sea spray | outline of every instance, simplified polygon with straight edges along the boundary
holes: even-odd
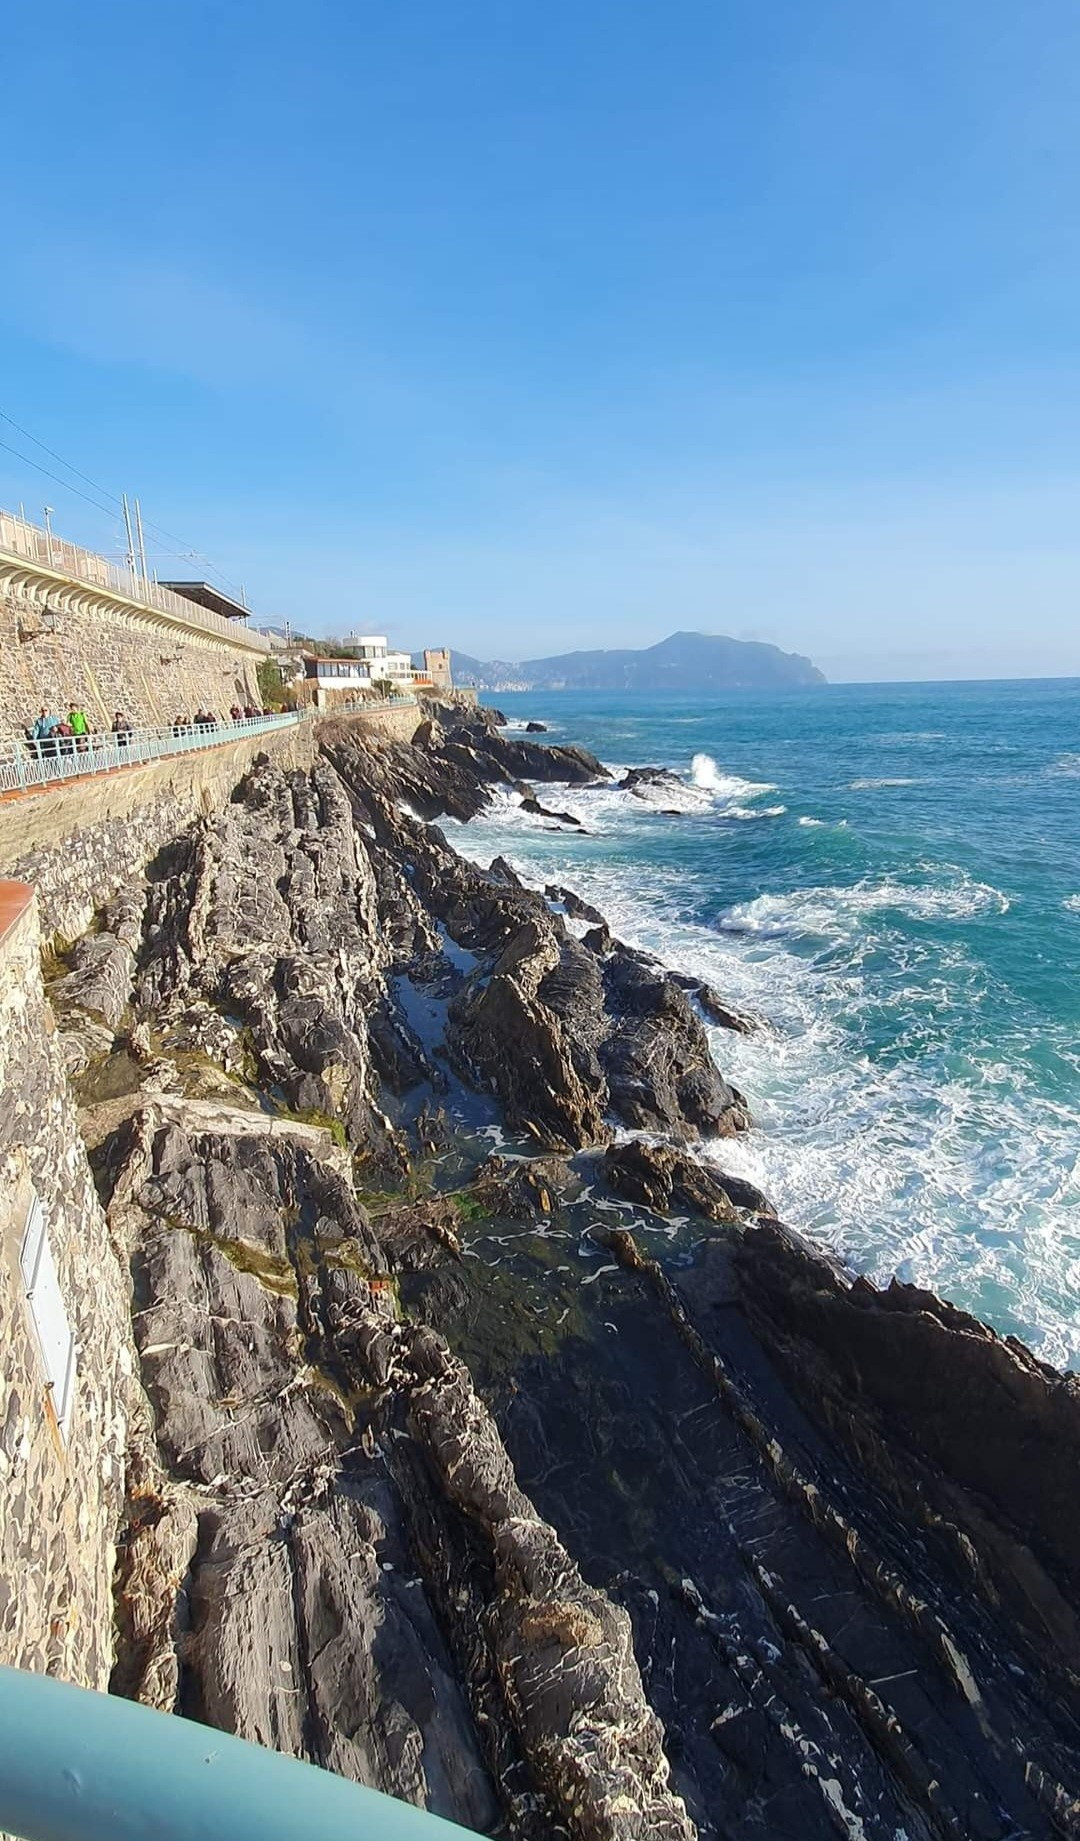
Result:
[[[565,736],[621,763],[666,765],[682,778],[688,808],[671,817],[612,787],[575,789],[567,801],[590,835],[550,832],[500,804],[470,827],[449,827],[455,846],[484,861],[502,851],[531,884],[568,883],[603,911],[617,934],[714,985],[735,1006],[768,1019],[769,1033],[743,1038],[717,1032],[718,1062],[751,1097],[759,1126],[748,1138],[716,1147],[718,1158],[771,1193],[788,1218],[878,1278],[900,1271],[1026,1338],[1049,1360],[1080,1363],[1080,1013],[1080,950],[1072,768],[1080,700],[1075,689],[937,686],[714,704],[559,698],[528,710],[546,720],[556,710]],[[709,745],[694,753],[685,745],[688,721]],[[794,814],[765,799],[779,785]],[[730,822],[740,812],[771,818],[762,823]]]

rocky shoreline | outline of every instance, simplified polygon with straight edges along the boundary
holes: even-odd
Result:
[[[482,871],[453,852],[437,821],[474,818],[498,785],[522,785],[554,824],[564,822],[546,789],[606,777],[587,753],[501,735],[491,713],[432,707],[413,745],[367,741],[346,721],[324,724],[311,773],[257,764],[229,808],[179,837],[70,952],[51,989],[112,1233],[131,1269],[137,1376],[118,1590],[117,1689],[311,1759],[493,1836],[655,1837],[1006,1837],[1080,1832],[1080,1387],[928,1293],[855,1279],[776,1220],[768,1199],[693,1148],[747,1128],[748,1104],[713,1061],[706,1027],[753,1028],[715,992],[626,947],[572,889],[528,890],[504,861]],[[630,783],[663,802],[666,788],[642,769]]]

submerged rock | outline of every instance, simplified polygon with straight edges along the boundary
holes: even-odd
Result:
[[[564,826],[581,829],[581,821],[571,813],[556,811],[543,806],[537,798],[531,794],[524,796],[520,809],[533,816],[549,818]]]
[[[470,1198],[475,1206],[486,1213],[523,1221],[551,1213],[556,1203],[573,1183],[573,1171],[568,1160],[555,1157],[512,1157],[495,1155],[488,1158],[477,1172],[469,1191]]]

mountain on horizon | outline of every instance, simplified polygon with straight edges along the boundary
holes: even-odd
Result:
[[[570,690],[663,690],[686,691],[778,689],[818,685],[828,681],[810,659],[766,643],[690,632],[678,632],[648,648],[583,651],[517,662],[499,660],[486,662],[453,650],[452,669],[455,684],[490,691],[517,689]]]

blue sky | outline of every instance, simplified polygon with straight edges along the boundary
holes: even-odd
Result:
[[[522,657],[590,645],[649,644],[679,626],[757,637],[812,654],[834,678],[1080,674],[1080,11],[1073,0],[849,0],[422,0],[157,6],[57,1],[5,19],[5,281],[0,293],[0,410],[112,492],[138,492],[149,517],[210,557],[260,611],[325,631],[375,627],[408,644],[450,643],[482,656]],[[117,522],[0,447],[0,504],[53,505],[55,529],[98,548],[122,549]],[[155,539],[161,575],[202,569]],[[7,422],[0,441],[61,472]]]

